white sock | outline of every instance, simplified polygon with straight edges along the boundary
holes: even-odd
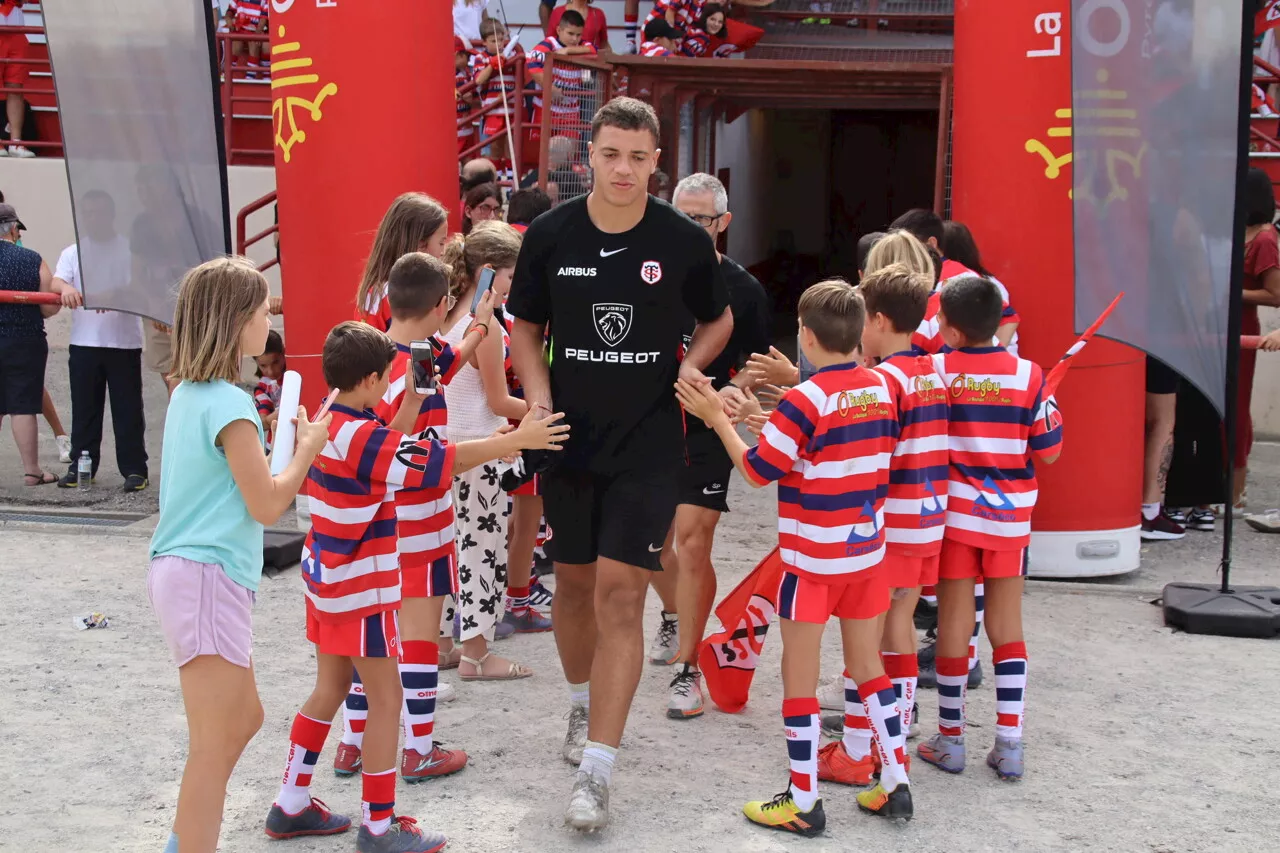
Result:
[[[589,709],[590,693],[589,681],[579,684],[569,683],[571,704]]]
[[[1159,515],[1161,507],[1160,501],[1153,503],[1142,503],[1142,515],[1145,520],[1149,521],[1153,520]]]
[[[596,742],[588,740],[585,746],[579,772],[593,775],[599,778],[607,785],[611,783],[611,776],[616,760],[618,749]]]

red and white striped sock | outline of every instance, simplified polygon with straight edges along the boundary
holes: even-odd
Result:
[[[881,760],[880,783],[886,791],[891,791],[899,785],[908,781],[905,769],[905,738],[893,685],[887,676],[878,676],[858,686],[871,727],[875,734],[875,746]]]
[[[638,18],[637,14],[624,14],[624,26],[625,38],[628,46],[633,53],[638,47],[637,37],[639,29]]]
[[[527,585],[523,587],[518,587],[508,586],[506,597],[506,609],[511,612],[517,613],[521,612],[529,607],[529,603],[530,587]]]
[[[352,683],[343,706],[343,734],[340,742],[361,749],[368,712],[368,703],[359,674],[353,669]]]
[[[856,685],[846,670],[844,674],[845,696],[845,708],[844,731],[842,739],[846,752],[855,760],[863,759],[869,756],[872,748],[872,733],[863,702]]]
[[[396,777],[396,772],[394,768],[378,773],[362,772],[362,801],[363,823],[373,835],[381,835],[387,832],[394,814]]]
[[[298,712],[292,725],[290,737],[290,746],[281,789],[275,801],[286,813],[293,815],[301,812],[310,806],[311,800],[309,789],[315,767],[332,724],[310,718]]]
[[[819,724],[819,705],[816,697],[784,699],[782,711],[790,765],[790,791],[797,806],[801,811],[808,812],[817,801],[817,753],[820,729]]]
[[[921,599],[936,606],[937,602],[936,590],[936,586],[929,585],[922,587],[921,595]]]
[[[912,721],[918,675],[918,662],[916,653],[902,654],[883,652],[882,657],[886,675],[892,683],[903,729],[908,731]]]
[[[985,612],[985,586],[980,580],[975,585],[975,625],[969,647],[968,669],[972,670],[978,664],[978,643],[983,623]]]
[[[937,657],[936,662],[937,688],[939,705],[939,732],[944,735],[953,736],[963,736],[965,731],[965,705],[968,675],[968,659],[959,657],[955,658]]]
[[[1025,642],[1004,644],[993,651],[997,707],[996,737],[1017,741],[1022,738],[1028,665]]]
[[[433,736],[434,716],[437,698],[439,649],[436,643],[428,641],[405,641],[401,643],[402,653],[399,669],[404,699],[402,715],[405,738],[404,748],[425,755],[430,754],[433,748]]]

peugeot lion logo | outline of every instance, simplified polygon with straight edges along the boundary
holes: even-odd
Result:
[[[602,340],[611,347],[620,343],[628,334],[632,321],[632,306],[628,304],[606,303],[598,303],[593,305],[594,322],[596,330]]]

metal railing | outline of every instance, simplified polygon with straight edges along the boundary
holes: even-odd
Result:
[[[274,223],[267,228],[251,236],[247,236],[247,221],[248,217],[258,211],[268,207],[274,205],[277,199],[277,194],[274,190],[250,203],[240,210],[236,216],[235,231],[235,254],[247,257],[248,248],[270,237],[279,233],[278,224]],[[277,251],[272,258],[258,266],[258,271],[264,271],[271,268],[279,263]]]
[[[24,86],[13,86],[7,83],[0,83],[0,95],[19,94],[25,96],[46,96],[56,100],[56,93],[52,84],[52,71],[50,62],[47,56],[41,57],[29,57],[20,58],[8,57],[0,58],[0,70],[10,65],[30,65],[30,72],[38,73],[42,72],[49,75],[49,83],[47,87],[31,85],[30,81]],[[60,137],[57,141],[20,139],[21,144],[32,150],[57,154],[61,152],[62,144]],[[17,26],[0,26],[0,34],[44,35],[43,27]],[[23,128],[28,132],[23,135],[30,135],[31,128]],[[8,75],[0,74],[0,82]]]

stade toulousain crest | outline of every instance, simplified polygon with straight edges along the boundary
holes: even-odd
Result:
[[[630,304],[607,303],[595,303],[593,307],[593,317],[596,330],[601,339],[609,346],[616,346],[627,336],[632,324],[633,309]]]

